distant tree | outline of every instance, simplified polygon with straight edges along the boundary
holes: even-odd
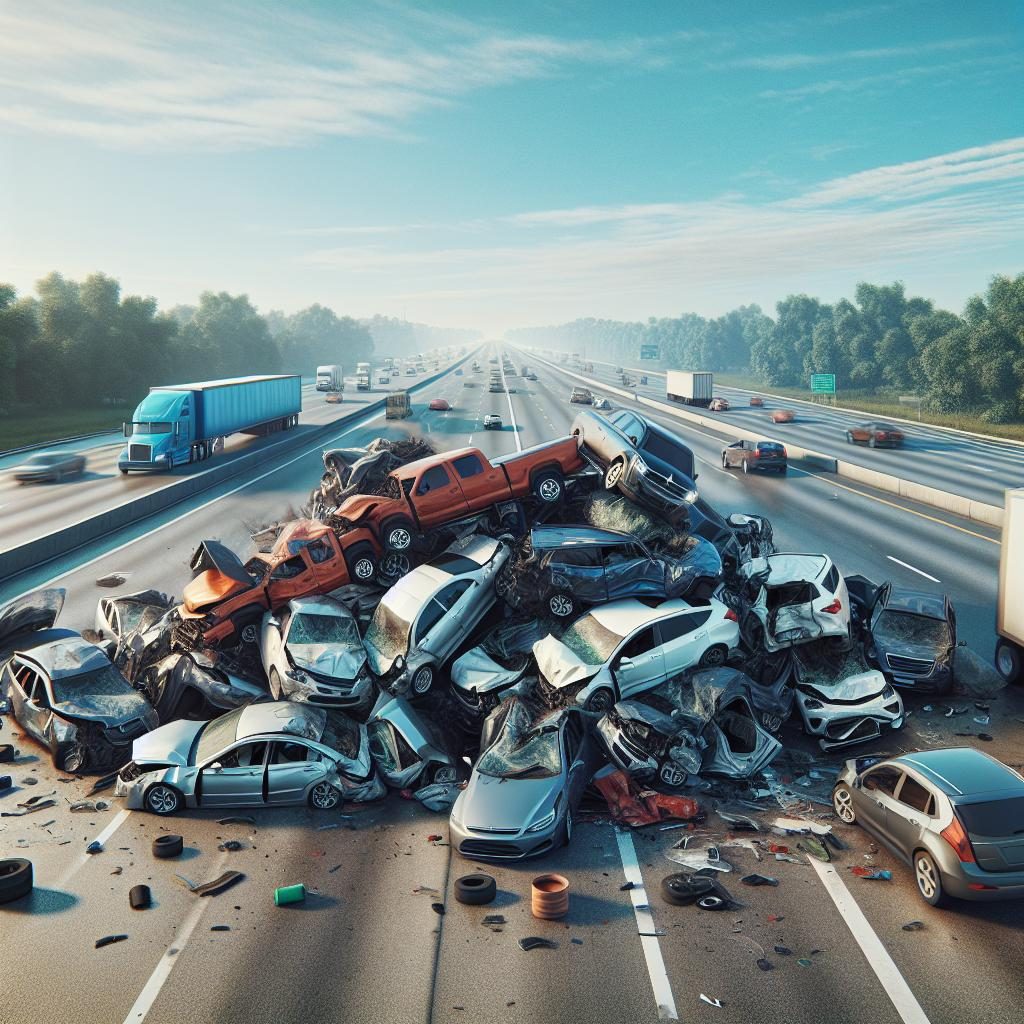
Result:
[[[203,292],[193,319],[181,330],[184,352],[189,358],[188,376],[209,379],[256,374],[275,373],[280,370],[280,354],[266,323],[245,295],[232,296],[225,292]]]
[[[351,368],[359,361],[371,359],[375,347],[369,329],[350,317],[339,317],[329,308],[317,304],[275,322],[277,343],[281,351],[282,366],[291,372],[311,374],[319,364],[337,364]]]
[[[19,396],[18,381],[26,364],[26,356],[38,332],[38,326],[32,301],[18,300],[13,286],[0,283],[0,415],[7,415]]]

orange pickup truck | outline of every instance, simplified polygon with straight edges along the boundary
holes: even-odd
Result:
[[[386,549],[404,551],[411,547],[416,535],[486,510],[498,503],[533,495],[543,503],[552,504],[561,501],[565,488],[565,477],[585,468],[578,451],[578,439],[573,436],[541,444],[491,461],[477,448],[462,448],[421,459],[394,470],[388,477],[383,496],[352,494],[337,510],[336,517],[349,525],[371,529]]]

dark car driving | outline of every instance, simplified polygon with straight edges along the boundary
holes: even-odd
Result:
[[[773,471],[783,475],[787,473],[788,457],[786,448],[778,442],[762,440],[740,440],[726,446],[722,452],[722,465],[724,469],[741,468],[744,473]]]
[[[605,487],[610,490],[617,488],[622,494],[677,523],[687,518],[690,506],[697,498],[693,453],[680,438],[664,428],[629,410],[621,409],[606,417],[590,411],[581,412],[574,421],[572,431],[580,440],[580,454],[588,462],[603,472]]]

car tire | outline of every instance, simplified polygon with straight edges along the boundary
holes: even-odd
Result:
[[[750,470],[750,465],[748,459],[743,459],[743,474],[749,474]]]
[[[914,852],[913,863],[915,880],[920,896],[933,907],[940,907],[948,904],[948,899],[943,888],[941,874],[935,861],[927,851],[920,849]]]
[[[479,872],[457,878],[455,882],[455,897],[457,902],[467,905],[486,905],[490,903],[496,898],[497,892],[496,879],[485,873]]]
[[[342,803],[343,797],[340,791],[328,781],[322,780],[314,785],[310,790],[307,800],[309,806],[314,810],[325,811],[333,810]]]
[[[62,771],[73,774],[81,771],[86,766],[86,752],[82,745],[76,741],[60,744],[55,760],[57,768]]]
[[[995,653],[995,667],[1000,674],[1008,683],[1012,684],[1024,682],[1024,651],[1013,642],[1000,638],[997,643]]]
[[[788,466],[783,466],[779,468],[778,472],[780,476],[786,476],[788,471]]]
[[[419,667],[413,674],[410,683],[410,691],[413,698],[425,697],[431,690],[433,686],[435,673],[432,665],[428,664]]]
[[[389,586],[410,571],[411,567],[408,557],[403,554],[395,552],[389,552],[378,562],[378,580],[385,583]]]
[[[592,693],[588,697],[584,705],[584,709],[589,712],[600,713],[604,713],[613,707],[615,703],[615,697],[613,691],[607,687],[599,687]]]
[[[166,834],[160,836],[153,840],[152,847],[152,852],[155,857],[161,859],[173,858],[181,855],[184,849],[183,836],[175,834]]]
[[[184,799],[181,793],[175,788],[164,783],[155,783],[146,791],[143,802],[147,810],[157,815],[164,816],[174,814],[184,806]]]
[[[553,470],[540,472],[535,478],[533,484],[533,490],[536,497],[546,504],[556,504],[561,501],[564,494],[564,482],[560,473]]]
[[[550,613],[557,618],[562,619],[567,619],[571,617],[576,610],[576,606],[575,601],[572,595],[566,591],[559,590],[550,594],[547,600],[547,606]]]
[[[383,527],[382,534],[385,546],[388,550],[404,552],[410,550],[412,547],[415,534],[414,527],[411,521],[405,518],[397,518],[390,521]]]
[[[247,644],[256,644],[259,634],[259,629],[255,621],[242,625],[238,632],[239,637],[241,642]]]
[[[32,891],[33,885],[33,869],[32,862],[24,858],[0,859],[0,904],[5,904],[24,897]]]
[[[377,561],[369,544],[358,544],[346,556],[346,562],[351,582],[368,583],[373,579],[377,571]]]
[[[280,675],[276,667],[272,667],[269,673],[268,678],[270,693],[274,700],[283,700],[283,688]]]
[[[857,824],[857,818],[852,799],[852,794],[849,787],[844,783],[834,787],[832,794],[832,802],[835,813],[844,824],[849,825]]]
[[[626,466],[625,460],[619,458],[612,461],[605,472],[604,483],[605,490],[615,490],[618,486],[625,474]]]
[[[427,774],[431,784],[436,785],[455,785],[458,781],[459,770],[457,765],[439,763],[433,765],[429,770]]]
[[[723,451],[722,458],[722,468],[728,470],[730,467],[725,453]]]
[[[708,648],[702,655],[698,663],[698,668],[717,668],[724,665],[728,657],[728,649],[725,645],[717,644]]]

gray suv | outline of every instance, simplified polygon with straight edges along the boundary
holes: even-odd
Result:
[[[970,900],[997,900],[1024,897],[1024,777],[1002,763],[977,749],[958,747],[917,752],[889,759],[863,758],[847,761],[832,792],[835,813],[846,824],[859,824],[912,867],[920,895],[932,906],[942,906],[950,896]]]

